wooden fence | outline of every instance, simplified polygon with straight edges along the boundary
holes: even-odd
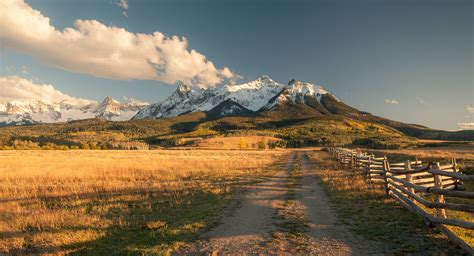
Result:
[[[389,162],[386,156],[378,157],[368,153],[344,148],[329,148],[329,152],[336,160],[352,170],[359,171],[365,175],[370,182],[383,184],[388,195],[394,198],[404,207],[420,216],[438,228],[452,240],[472,255],[474,255],[474,249],[464,241],[447,228],[446,225],[459,227],[465,229],[474,230],[474,223],[460,219],[454,218],[448,218],[446,214],[446,209],[454,211],[466,212],[470,214],[474,213],[474,205],[472,201],[474,198],[474,192],[463,191],[459,189],[463,181],[474,181],[474,175],[466,175],[458,171],[458,167],[454,158],[449,164],[441,165],[437,162],[427,163],[423,163],[417,160],[412,161],[408,160],[404,162]],[[460,198],[464,200],[451,200],[445,201],[445,197],[453,198]],[[450,201],[459,201],[463,203],[455,203]],[[428,209],[434,209],[430,212]]]

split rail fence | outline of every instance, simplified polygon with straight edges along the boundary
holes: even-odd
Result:
[[[474,223],[464,220],[456,218],[448,218],[446,214],[446,210],[465,212],[469,214],[474,213],[474,192],[463,191],[461,188],[464,181],[474,181],[474,175],[466,175],[460,172],[455,159],[452,159],[450,163],[441,165],[439,162],[423,163],[417,160],[413,161],[408,160],[404,162],[389,162],[386,156],[381,157],[377,157],[372,154],[344,148],[329,148],[329,152],[336,160],[352,170],[359,171],[363,173],[370,182],[383,184],[388,195],[394,198],[402,205],[409,210],[420,216],[438,228],[449,237],[448,238],[466,250],[469,254],[474,255],[474,249],[467,243],[456,235],[449,229],[445,226],[454,226],[470,230],[474,230]],[[445,197],[453,200],[446,202]],[[431,212],[427,209],[433,209]]]

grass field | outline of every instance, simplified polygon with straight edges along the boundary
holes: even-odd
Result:
[[[463,145],[459,146],[412,149],[390,150],[375,150],[374,152],[378,155],[386,155],[390,161],[399,161],[417,158],[425,163],[435,161],[449,163],[450,159],[455,158],[461,172],[471,175],[474,175],[474,145],[470,144],[468,145]],[[474,231],[452,226],[448,226],[448,228],[462,238],[472,246],[474,246]],[[470,222],[474,222],[474,214],[450,210],[446,210],[447,217],[452,218],[465,220]],[[473,204],[471,199],[456,198],[454,197],[445,197],[446,202],[450,203]],[[474,191],[474,182],[470,181],[466,181],[463,185],[464,190],[469,191]],[[424,209],[429,212],[434,212],[434,209]]]
[[[181,244],[195,239],[199,232],[212,226],[235,187],[243,182],[253,182],[261,175],[271,172],[280,166],[275,164],[286,151],[201,151],[197,150],[179,151],[90,151],[75,150],[71,151],[0,151],[0,253],[21,254],[61,254],[73,252],[84,254],[96,253],[106,254],[112,251],[118,254],[165,254]]]
[[[457,247],[436,229],[428,227],[423,219],[405,209],[394,199],[387,197],[384,188],[380,185],[369,183],[361,173],[345,170],[325,153],[315,152],[310,156],[315,166],[315,174],[319,177],[331,200],[338,211],[340,220],[350,226],[352,230],[365,238],[383,243],[393,255],[419,254],[436,255],[462,255],[463,251]]]
[[[40,151],[19,150],[0,152],[0,254],[63,254],[67,253],[86,254],[168,254],[183,245],[187,245],[218,223],[225,207],[235,198],[233,192],[242,185],[257,181],[282,169],[292,150],[179,150],[115,151],[97,150]],[[381,242],[394,254],[429,252],[436,254],[461,253],[447,238],[435,229],[427,227],[423,221],[386,196],[382,187],[367,183],[362,175],[342,170],[326,153],[315,150],[310,156],[317,175],[325,188],[342,221],[358,234],[369,240]],[[394,158],[443,156],[454,153],[426,152],[396,151],[378,151]],[[295,162],[288,183],[289,195],[298,181],[300,166]],[[301,223],[292,219],[291,231],[298,231]],[[468,156],[460,159],[465,167],[471,161]],[[287,207],[292,207],[290,196]],[[470,232],[464,237],[472,237]]]

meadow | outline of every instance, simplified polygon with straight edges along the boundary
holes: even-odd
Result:
[[[60,255],[70,253],[83,255],[98,254],[150,254],[167,255],[187,247],[212,228],[218,226],[230,206],[238,204],[236,194],[248,185],[263,181],[284,169],[297,150],[146,150],[142,151],[102,150],[0,150],[0,254],[37,254]],[[368,182],[363,175],[344,169],[319,148],[302,150],[308,153],[314,168],[313,173],[320,181],[337,213],[338,219],[367,241],[374,241],[381,244],[385,251],[397,254],[415,254],[428,251],[436,254],[463,252],[436,229],[428,227],[422,219],[408,211],[393,199],[387,197],[382,186]],[[385,150],[377,151],[376,155],[385,154],[391,159],[405,159],[417,157],[425,161],[453,157],[457,157],[464,171],[471,172],[472,150],[439,149]],[[298,199],[293,194],[298,190],[302,159],[296,157],[287,183],[289,203]],[[289,226],[277,226],[291,234],[302,232],[301,216],[281,216],[280,211],[274,221],[283,218]],[[301,245],[300,236],[284,237],[297,245]],[[210,146],[227,145],[230,141],[210,141]],[[472,243],[472,232],[459,235]],[[233,139],[232,145],[240,144],[241,140]],[[464,184],[469,191],[473,189],[472,184]],[[472,216],[461,216],[471,222]],[[261,140],[253,141],[249,139],[248,143],[257,143]]]
[[[239,185],[258,181],[259,177],[270,174],[280,167],[279,160],[288,152],[280,151],[161,150],[147,151],[110,151],[80,150],[58,151],[41,150],[37,151],[22,150],[18,151],[0,151],[0,254],[56,254],[75,253],[82,254],[114,252],[120,254],[167,254],[184,243],[197,238],[199,232],[210,228],[218,219],[224,206],[232,199],[232,194]]]
[[[337,210],[340,221],[350,226],[352,231],[369,240],[380,242],[388,251],[390,255],[463,255],[465,252],[455,245],[437,229],[429,226],[422,218],[402,207],[395,199],[388,197],[382,184],[368,182],[365,176],[360,172],[356,172],[342,167],[339,163],[328,156],[319,152],[314,152],[309,156],[315,167],[314,173],[319,178],[333,205]],[[457,234],[467,241],[472,241],[472,231],[458,232]]]

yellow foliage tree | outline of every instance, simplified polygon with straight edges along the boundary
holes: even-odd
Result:
[[[248,147],[248,143],[246,139],[242,137],[241,137],[239,141],[239,148],[242,149],[247,149]]]

